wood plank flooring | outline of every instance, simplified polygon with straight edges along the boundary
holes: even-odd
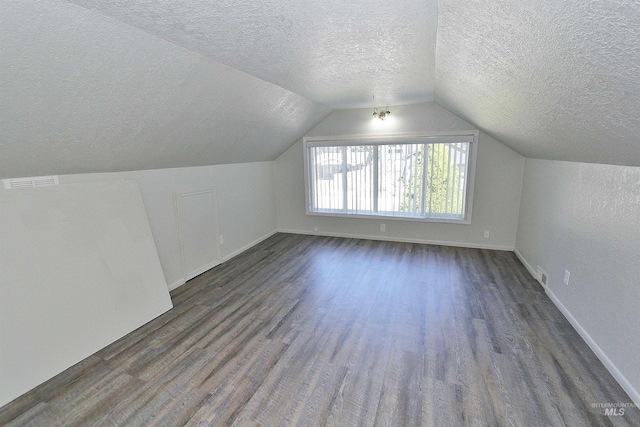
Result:
[[[277,234],[243,254],[199,276],[172,293],[175,308],[0,409],[0,425],[99,425],[370,426],[583,426],[640,425],[640,410],[626,407],[624,416],[607,416],[594,403],[632,403],[628,397],[511,252],[507,252],[285,234]]]

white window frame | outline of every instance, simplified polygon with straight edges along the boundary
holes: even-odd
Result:
[[[323,216],[353,218],[411,221],[464,224],[471,224],[472,215],[478,145],[479,131],[463,131],[428,133],[405,133],[382,135],[358,135],[303,137],[305,188],[305,202],[306,214],[310,216]],[[422,218],[399,216],[378,215],[338,212],[319,212],[311,210],[312,202],[312,192],[310,186],[312,182],[309,151],[312,147],[325,146],[383,145],[390,144],[417,144],[462,142],[460,137],[470,140],[470,144],[466,187],[465,212],[464,218],[457,219],[428,217]]]

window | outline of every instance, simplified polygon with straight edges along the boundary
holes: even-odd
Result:
[[[470,223],[475,152],[477,132],[457,135],[427,136],[407,136],[346,138],[329,140],[325,138],[305,138],[305,163],[307,175],[307,213],[318,215],[385,217],[459,222]]]

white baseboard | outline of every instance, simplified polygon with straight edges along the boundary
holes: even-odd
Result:
[[[179,287],[185,283],[186,283],[184,279],[180,279],[175,282],[171,284],[168,286],[168,290],[171,291]]]
[[[185,282],[203,273],[220,264],[222,262],[218,260],[216,260],[196,270],[185,277]]]
[[[245,251],[267,239],[272,236],[278,232],[277,230],[274,230],[262,236],[246,245],[231,253],[223,257],[219,260],[218,264],[225,262],[235,257]]]
[[[275,230],[262,236],[246,245],[231,253],[199,269],[187,278],[183,278],[176,281],[168,286],[169,292],[185,284],[188,280],[201,274],[231,259],[245,251],[267,239],[277,233],[279,231]]]
[[[548,286],[544,290],[554,304],[561,312],[591,349],[635,404],[640,406],[640,394],[635,388],[618,369],[605,353],[588,333],[553,293]],[[513,249],[516,255],[535,279],[537,273],[531,265],[517,249]]]
[[[406,243],[428,244],[442,246],[462,247],[480,249],[485,249],[507,251],[514,251],[514,246],[486,245],[463,242],[442,241],[419,239],[411,239],[389,236],[359,235],[361,234],[339,233],[321,231],[317,232],[303,230],[278,229],[278,232],[293,234],[314,235],[330,237],[337,237],[383,241],[392,241]]]
[[[640,406],[640,394],[635,388],[618,369],[614,364],[588,333],[572,315],[569,311],[559,300],[547,286],[546,292],[552,301],[569,321],[574,328],[588,345],[620,385],[633,401],[636,405]]]
[[[514,248],[514,252],[518,258],[533,277],[533,278],[537,280],[537,272],[531,265],[518,250],[517,248]]]

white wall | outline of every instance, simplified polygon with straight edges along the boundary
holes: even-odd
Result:
[[[531,270],[541,266],[548,274],[547,292],[635,402],[640,404],[640,335],[637,330],[640,320],[640,168],[593,164],[527,159],[525,165],[521,206],[516,247],[517,252]],[[563,283],[564,270],[571,272],[569,287]]]
[[[466,246],[513,250],[516,236],[523,165],[523,157],[486,134],[480,132],[472,222],[468,225],[410,221],[393,219],[366,219],[307,216],[305,210],[304,170],[302,141],[300,140],[275,161],[277,220],[278,230],[313,234],[314,226],[319,229],[318,234],[351,236],[393,240],[427,242]],[[385,134],[399,132],[422,132],[475,130],[471,125],[435,104],[426,103],[414,105],[390,107],[391,117],[386,121],[373,120],[372,109],[337,110],[310,132],[306,136],[336,136],[370,134]],[[379,225],[383,221],[386,225],[386,233],[379,232]],[[484,229],[491,231],[488,240],[483,237]]]
[[[139,183],[163,270],[168,286],[172,289],[184,283],[184,270],[174,194],[212,189],[216,190],[220,233],[224,236],[224,242],[221,246],[221,260],[224,261],[274,232],[276,227],[276,217],[273,172],[273,162],[249,163],[112,173],[69,175],[60,176],[60,184],[75,182],[102,180],[133,179]]]

